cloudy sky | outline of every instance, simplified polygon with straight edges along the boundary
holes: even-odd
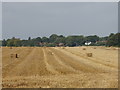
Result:
[[[2,38],[2,3],[0,1],[0,41]]]
[[[24,3],[26,2],[20,3],[11,2],[7,3],[4,2],[2,6],[2,16],[3,14],[2,20],[3,18],[2,24],[2,28],[3,34],[2,32],[2,37],[6,39],[8,38],[15,37],[25,39],[27,39],[29,36],[33,38],[36,37],[40,36],[41,37],[45,36],[49,37],[52,34],[56,34],[60,35],[61,34],[66,36],[71,35],[83,35],[87,36],[88,35],[92,35],[105,36],[111,34],[109,33],[114,33],[118,32],[118,9],[117,2],[92,2],[56,2],[58,3],[52,2],[44,2],[46,3],[40,2],[30,2]]]

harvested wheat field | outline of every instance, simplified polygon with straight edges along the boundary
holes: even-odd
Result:
[[[3,76],[2,84],[3,88],[117,88],[118,86],[118,49],[116,48],[96,47],[12,47],[14,48],[7,47],[3,47],[2,52],[2,78]]]

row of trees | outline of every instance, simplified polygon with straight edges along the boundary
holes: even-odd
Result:
[[[96,35],[88,36],[81,36],[83,35],[77,36],[68,36],[66,37],[62,35],[53,34],[48,38],[49,37],[44,37],[40,38],[42,37],[32,38],[30,37],[26,40],[22,40],[18,38],[13,37],[13,38],[5,40],[6,39],[2,40],[2,46],[17,46],[15,47],[22,46],[47,46],[51,47],[58,46],[72,46],[70,47],[77,46],[81,46],[86,44],[84,43],[91,42],[90,46],[91,45],[102,46],[120,46],[120,42],[119,37],[120,37],[120,33],[114,34],[113,33],[108,36],[104,37],[100,37]]]

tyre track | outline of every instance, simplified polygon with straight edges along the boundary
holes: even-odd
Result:
[[[12,63],[11,62],[10,58],[9,58],[11,54],[15,53],[19,53],[23,50],[19,48],[20,49],[16,48],[18,49],[12,48],[14,49],[10,49],[8,53],[4,53],[4,50],[2,50],[2,55],[3,67],[4,67],[4,64],[8,64]],[[9,56],[9,57],[8,58],[8,56]],[[12,61],[13,61],[13,60],[12,59]],[[8,65],[5,65],[6,66]]]
[[[7,65],[8,66],[3,67],[3,76],[5,77],[9,75],[9,76],[12,75],[14,76],[15,72],[16,73],[21,71],[15,69],[20,66],[19,65],[19,64],[24,63],[27,57],[29,57],[33,51],[33,49],[27,49],[25,50],[26,49],[22,50],[19,54],[21,54],[22,57],[19,58],[14,60],[14,62]],[[24,70],[23,68],[22,72]],[[22,68],[21,66],[20,68]],[[27,51],[26,52],[26,50],[27,50]]]
[[[92,66],[88,66],[90,65],[81,61],[83,60],[79,60],[79,61],[75,59],[77,58],[74,58],[67,54],[60,51],[60,50],[52,48],[57,55],[59,55],[59,56],[61,59],[62,60],[66,63],[66,65],[71,67],[78,71],[78,70],[82,72],[89,73],[94,73],[92,72],[97,73],[102,71],[95,70],[97,69]]]
[[[32,64],[33,60],[33,56],[35,51],[35,48],[31,48],[31,50],[29,54],[25,57],[23,57],[23,62],[21,59],[21,62],[16,65],[10,72],[10,75],[15,76],[28,76],[29,75],[30,76],[32,72],[33,71],[35,71],[35,69],[33,65],[32,67],[33,62]],[[15,72],[14,74],[12,73]],[[29,52],[28,50],[27,52]],[[29,48],[29,50],[30,50],[30,49]],[[23,52],[23,54],[24,54],[24,53]],[[34,70],[33,70],[33,69],[34,69]]]
[[[55,62],[59,64],[58,69],[58,71],[62,74],[72,74],[79,73],[79,71],[77,71],[73,68],[72,67],[65,64],[61,59],[51,48],[47,48],[49,52],[50,51],[52,53],[54,58],[55,58]],[[60,69],[60,67],[61,67],[61,68]]]
[[[85,59],[88,60],[89,60],[94,63],[103,65],[109,67],[114,68],[118,68],[115,66],[104,62],[98,61],[96,60],[101,58],[94,58],[96,59],[87,57],[86,58],[85,54],[84,54],[80,52],[78,53],[80,54],[75,53],[75,50],[73,53],[73,50],[71,51],[67,49],[64,49],[67,51],[77,56],[81,56],[80,57]],[[102,61],[104,61],[103,59]]]
[[[9,69],[5,74],[7,75],[5,76],[7,77],[3,78],[3,83],[1,84],[5,87],[3,88],[115,88],[119,85],[117,85],[118,81],[117,72],[106,73],[102,73],[104,70],[101,69],[102,66],[105,71],[107,71],[106,67],[103,67],[104,66],[103,64],[100,68],[99,63],[92,63],[94,62],[88,63],[90,61],[81,57],[66,51],[62,50],[57,47],[58,49],[46,47],[33,47],[35,48],[27,49],[21,49],[20,53],[23,54],[19,59],[18,61],[14,60],[16,61],[11,65],[6,66],[5,68]],[[60,73],[63,71],[60,70],[62,70],[67,73]],[[75,53],[75,51],[72,52]],[[7,67],[10,67],[10,70],[9,68]],[[54,71],[55,69],[55,73]],[[70,69],[70,73],[69,71]]]
[[[36,72],[35,76],[51,75],[50,74],[52,73],[48,71],[46,67],[46,65],[44,61],[44,56],[43,51],[41,47],[40,47],[36,49],[36,53],[38,54],[34,54],[37,56],[34,56],[38,58],[34,60],[34,65],[35,63],[34,67],[36,67],[36,71],[34,72]]]
[[[59,74],[59,72],[55,70],[53,66],[48,63],[49,62],[47,61],[51,59],[48,59],[48,56],[46,49],[47,48],[42,48],[43,51],[44,61],[46,65],[47,70],[51,72],[53,74]]]
[[[21,59],[21,56],[23,57],[22,55],[26,50],[19,50],[19,52],[16,52],[18,54],[21,55],[19,58],[16,59],[16,58],[12,59],[12,62],[11,59],[9,58],[9,61],[11,61],[11,63],[9,63],[3,66],[4,69],[6,67],[10,65],[11,65],[19,61],[18,60],[21,61],[20,59]],[[24,54],[24,56],[28,55],[30,52]],[[28,49],[27,49],[28,50]],[[4,60],[4,59],[3,60]]]
[[[103,73],[107,72],[105,73],[110,72],[108,73],[112,72],[116,72],[118,70],[116,68],[112,68],[112,67],[105,66],[99,63],[96,63],[88,59],[83,58],[72,53],[62,49],[58,49],[57,47],[57,50],[62,52],[63,53],[67,55],[70,55],[68,56],[74,59],[75,59],[81,63],[83,63],[86,67],[93,68],[96,70],[94,71],[101,72],[105,72]],[[79,58],[79,59],[78,60],[78,58]]]

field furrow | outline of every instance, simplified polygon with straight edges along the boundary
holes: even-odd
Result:
[[[59,57],[63,58],[60,60],[64,60],[62,61],[64,62],[69,66],[73,68],[77,71],[82,72],[88,72],[86,73],[93,72],[100,72],[95,69],[97,68],[91,67],[90,67],[88,63],[86,66],[87,61],[86,63],[82,62],[82,59],[74,57],[71,57],[74,55],[70,56],[72,55],[70,53],[66,53],[61,51],[57,49],[54,49],[54,51],[58,56],[59,54]]]
[[[59,64],[55,66],[57,66],[57,70],[62,74],[68,74],[73,73],[77,73],[75,69],[65,63],[62,58],[57,55],[54,51],[54,49],[53,51],[50,47],[48,50],[49,50],[49,53],[50,51],[55,59],[54,63],[55,62]],[[59,66],[59,67],[58,68],[58,66]]]
[[[111,58],[112,54],[117,54],[117,50],[106,50],[106,48],[96,47],[97,49],[92,48],[94,47],[83,47],[87,50],[81,50],[84,48],[82,47],[18,47],[10,49],[10,47],[3,47],[3,51],[2,64],[3,64],[2,69],[2,74],[3,80],[2,82],[3,88],[116,88],[118,85],[118,61],[117,56],[119,55],[115,55]],[[90,50],[93,55],[92,57],[87,57],[86,53],[90,53]],[[13,57],[9,56],[12,54],[18,54],[18,58],[17,59],[14,55]],[[104,54],[107,53],[106,55]]]
[[[67,51],[71,53],[81,57],[81,58],[85,58],[87,60],[91,60],[92,62],[100,64],[106,66],[114,68],[115,68],[119,67],[114,64],[109,62],[111,61],[107,60],[106,63],[103,59],[105,58],[101,57],[95,57],[94,55],[95,53],[93,51],[93,57],[91,58],[87,57],[86,54],[87,52],[90,52],[94,50],[94,49],[90,51],[88,51],[85,53],[81,53],[85,51],[78,49],[79,50],[72,49],[65,49],[65,51]],[[117,54],[117,53],[116,52],[116,54]],[[117,57],[118,57],[118,56],[117,55]],[[117,58],[116,57],[116,59],[117,59]],[[116,61],[116,60],[115,59],[115,61]]]
[[[92,71],[97,73],[98,72],[107,72],[105,73],[109,72],[113,72],[112,73],[117,71],[117,68],[112,67],[110,66],[102,65],[101,63],[97,63],[91,60],[89,60],[89,58],[85,55],[83,55],[87,57],[85,58],[81,57],[73,53],[66,50],[60,48],[56,48],[56,50],[60,51],[60,52],[65,54],[69,56],[70,58],[74,58],[73,59],[78,61],[78,63],[84,65],[86,68],[87,66],[89,70],[87,71],[94,70]],[[79,55],[80,55],[80,54],[79,53]]]

